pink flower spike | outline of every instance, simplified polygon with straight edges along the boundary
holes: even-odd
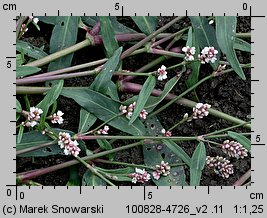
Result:
[[[132,178],[132,183],[138,183],[136,182],[144,183],[150,180],[151,178],[150,174],[146,171],[144,170],[146,169],[140,169],[136,168],[135,171],[136,172],[128,175],[128,176]]]
[[[72,156],[76,157],[80,154],[78,153],[82,150],[78,147],[79,143],[76,140],[72,141],[69,133],[64,132],[60,132],[58,138],[59,138],[58,143],[58,144],[62,150],[63,149],[65,150],[63,151],[65,155],[74,155]]]

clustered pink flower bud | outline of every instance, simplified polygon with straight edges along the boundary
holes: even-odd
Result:
[[[230,175],[234,173],[233,166],[234,165],[230,164],[230,161],[225,158],[219,156],[213,157],[207,156],[206,159],[206,166],[210,169],[212,169],[215,173],[224,178],[229,178],[229,174]]]
[[[215,62],[217,59],[216,54],[217,56],[218,52],[214,47],[205,47],[198,56],[199,61],[203,64],[211,62],[211,63],[215,63]]]
[[[127,106],[129,107],[122,105],[120,106],[119,109],[120,110],[122,114],[126,114],[126,116],[128,119],[132,119],[131,118],[133,114],[133,112],[136,106],[136,102],[134,102],[129,105]],[[146,119],[146,118],[148,114],[148,112],[144,109],[143,108],[139,115],[140,118],[145,119]]]
[[[154,179],[159,180],[161,175],[164,176],[168,176],[170,173],[170,168],[171,168],[168,163],[167,161],[166,163],[163,161],[162,160],[160,165],[156,165],[155,167],[155,171],[152,174]]]
[[[182,50],[184,53],[185,51],[185,60],[189,62],[194,60],[194,57],[196,49],[197,48],[193,47],[185,46],[187,47],[183,47]]]
[[[67,155],[72,155],[76,157],[80,154],[78,153],[82,150],[78,147],[79,143],[76,140],[72,141],[71,138],[70,134],[65,132],[60,132],[59,135],[58,145],[59,145],[61,149],[64,149],[64,154]]]
[[[39,19],[35,17],[35,18],[32,16],[28,16],[30,20],[31,21],[35,23],[36,25],[39,21]]]
[[[145,119],[146,119],[146,118],[148,114],[148,112],[144,109],[143,108],[139,115],[140,118]]]
[[[55,123],[62,124],[63,124],[64,119],[61,117],[65,114],[63,112],[59,110],[58,112],[53,114],[51,117],[51,122],[55,124]]]
[[[128,175],[131,179],[132,177],[132,183],[138,183],[136,182],[144,183],[150,180],[151,178],[150,174],[144,169],[143,170],[141,169],[136,168],[135,171],[136,172]]]
[[[226,68],[226,65],[219,65],[217,69],[213,74],[213,76],[220,76]]]
[[[43,112],[42,109],[40,109],[36,107],[30,107],[30,112],[25,112],[26,115],[27,113],[27,119],[26,121],[21,123],[23,126],[32,127],[33,127],[38,124],[39,119],[40,121],[40,116]]]
[[[27,24],[22,24],[21,26],[21,30],[20,30],[22,33],[23,36],[25,32],[26,33],[28,30],[27,26],[25,25]]]
[[[239,158],[243,159],[243,158],[248,156],[248,150],[241,145],[240,143],[233,141],[226,140],[223,142],[224,143],[220,145],[224,153],[226,153],[228,156],[237,158],[238,160]]]
[[[193,109],[193,113],[192,118],[195,119],[201,119],[205,116],[209,116],[207,115],[209,114],[208,109],[212,106],[208,104],[198,103],[197,103],[195,107]]]
[[[103,129],[99,129],[97,132],[97,134],[101,134],[106,135],[108,134],[109,126],[105,125]]]
[[[172,136],[172,132],[171,131],[167,131],[163,128],[161,131],[162,134],[167,137],[171,137]]]
[[[158,71],[157,69],[158,75],[158,80],[161,81],[167,79],[167,73],[166,68],[163,64],[160,69],[159,67]]]

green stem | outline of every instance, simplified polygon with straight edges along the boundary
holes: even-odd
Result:
[[[103,135],[87,135],[83,136],[83,135],[76,134],[75,136],[74,134],[74,139],[79,140],[88,140],[105,139],[109,139],[128,140],[154,140],[159,141],[163,139],[171,139],[175,141],[182,141],[197,140],[197,136],[175,136],[171,137],[161,136],[123,136],[117,135],[119,136]]]
[[[17,79],[16,81],[16,85],[22,85],[34,83],[49,81],[51,80],[66,79],[74,78],[88,76],[98,74],[102,69],[102,67],[98,67],[93,70],[88,71],[78,72],[66,74],[54,75],[50,76],[34,77],[22,79]]]
[[[32,151],[40,149],[54,144],[57,143],[57,140],[47,143],[42,144],[32,147],[31,147],[24,149],[16,151],[16,154],[17,156],[25,153],[32,152]]]
[[[115,72],[114,75],[130,76],[143,76],[147,77],[151,75],[155,74],[155,72],[144,73],[132,72],[128,72],[123,71],[119,72]]]
[[[180,63],[169,67],[166,69],[168,70],[179,67],[185,65],[186,62],[184,61]]]
[[[49,63],[58,59],[64,56],[72,53],[88,46],[91,45],[91,41],[88,39],[87,39],[83,41],[74,45],[59,51],[44,57],[44,58],[31,62],[25,65],[26,66],[32,66],[39,67]]]
[[[129,55],[137,49],[144,45],[144,44],[148,42],[152,39],[154,38],[160,33],[164,31],[174,24],[180,20],[184,18],[185,17],[178,17],[174,19],[167,24],[157,30],[139,42],[128,49],[122,53],[121,58],[122,59],[123,59]]]
[[[182,34],[190,28],[188,27],[185,28],[177,32],[165,37],[166,38],[163,38],[152,44],[151,47],[155,47],[175,37],[178,35]]]
[[[213,144],[217,146],[219,146],[221,144],[213,141],[203,139],[202,141],[201,139],[201,141]]]
[[[247,32],[249,33],[236,33],[236,37],[241,38],[245,38],[246,39],[251,38],[251,32]]]
[[[213,135],[205,137],[206,139],[221,138],[226,138],[230,136],[227,134],[220,134],[218,135]],[[249,136],[252,134],[250,133],[239,133],[245,136]]]
[[[205,137],[217,134],[223,132],[236,128],[241,127],[245,125],[250,123],[251,122],[247,122],[239,124],[238,124],[230,127],[215,131],[204,135],[202,136]]]
[[[118,165],[130,167],[141,168],[145,168],[150,170],[154,170],[154,167],[144,165],[134,164],[127,163],[123,162],[110,161],[101,159],[96,159],[92,162],[104,163],[107,164]]]
[[[107,161],[109,160],[99,159],[95,159],[93,162],[105,163],[106,164],[118,165],[130,167],[140,168],[144,168],[150,170],[154,170],[154,167],[150,166],[137,164],[132,164],[123,162]],[[171,167],[186,165],[183,163],[176,163],[174,164],[170,164]]]
[[[79,161],[86,167],[94,174],[103,180],[108,184],[112,186],[116,186],[115,185],[100,173],[93,167],[89,164],[79,157],[77,157],[75,158]]]
[[[174,129],[178,126],[182,124],[191,118],[186,117],[188,118],[184,118],[170,128],[169,127],[168,131],[172,131]]]
[[[98,65],[105,63],[108,59],[109,58],[103,58],[105,59],[96,60],[98,61],[93,61],[88,63],[77,65],[74,66],[61,69],[49,72],[36,75],[24,78],[24,79],[33,78],[41,77],[45,76],[49,76],[61,74],[70,72],[79,70],[90,67]]]
[[[50,90],[52,88],[50,87],[37,87],[21,86],[17,86],[16,89],[16,93],[19,94],[42,94]],[[209,111],[210,115],[212,115],[216,117],[221,118],[233,123],[242,124],[246,123],[246,122],[242,120],[224,113],[220,111],[210,108]],[[139,93],[142,87],[142,85],[126,82],[122,82],[121,85],[120,90],[126,92],[128,92]],[[174,103],[180,104],[187,107],[193,108],[197,103],[193,101],[189,100],[185,98],[180,98],[179,100]],[[84,89],[88,89],[88,87],[64,87],[63,90],[72,90],[84,88]],[[171,100],[177,98],[177,96],[172,94],[168,94],[165,99],[167,100]],[[156,89],[152,91],[152,95],[159,96],[162,92]],[[243,127],[250,129],[251,129],[251,124],[247,124]]]
[[[178,96],[177,96],[170,101],[166,104],[161,107],[155,111],[153,113],[149,114],[148,118],[151,117],[152,117],[164,110],[171,105],[179,100],[185,95],[192,91],[198,86],[204,82],[208,80],[214,76],[210,75],[202,79],[192,86]]]
[[[118,114],[110,118],[100,125],[94,129],[89,131],[85,133],[79,134],[79,136],[84,136],[88,134],[91,134],[95,132],[102,127],[107,124],[114,119],[122,115],[121,113]]]
[[[168,51],[158,49],[150,48],[152,49],[148,50],[148,54],[149,53],[160,55],[175,57],[182,58],[182,60],[185,56],[186,55],[174,52]]]

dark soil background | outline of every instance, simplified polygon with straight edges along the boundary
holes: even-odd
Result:
[[[196,91],[199,102],[209,103],[213,108],[247,121],[251,113],[251,98],[250,71],[248,68],[245,72],[247,79],[246,81],[241,80],[234,72],[208,81],[198,87]],[[231,126],[230,122],[209,116],[203,119],[190,122],[183,125],[173,131],[173,135],[190,136],[203,134]],[[201,185],[231,185],[250,168],[250,157],[240,160],[230,159],[234,166],[235,172],[229,179],[224,179],[204,169]],[[77,132],[79,124],[79,116],[80,106],[71,99],[60,97],[58,101],[58,109],[64,111],[64,124],[60,128]],[[57,155],[44,158],[17,158],[17,173],[46,167],[61,163],[73,158]],[[41,31],[36,31],[34,27],[29,29],[23,39],[37,46],[45,46],[45,51],[49,52],[49,42],[53,26],[39,22]],[[158,115],[161,124],[167,129],[173,126],[174,122],[182,118],[185,113],[191,114],[192,110],[176,104],[174,104]],[[99,45],[98,47],[87,47],[75,53],[73,58],[72,65],[81,64],[106,57],[103,50]],[[37,178],[33,180],[44,185],[66,185],[69,179],[69,169],[63,169]],[[143,54],[125,59],[123,63],[123,69],[135,71],[158,56],[147,54]],[[142,148],[133,148],[116,154],[115,161],[120,161],[139,164],[143,163]],[[65,80],[64,86],[88,86],[93,80],[92,76]],[[237,32],[250,32],[251,24],[250,17],[238,17]],[[119,17],[118,20],[125,25],[137,31],[139,31],[134,22],[129,17]],[[189,24],[189,20],[185,19],[167,30],[167,32],[176,32]],[[185,80],[185,75],[179,82],[171,93],[178,94],[186,89]],[[183,142],[182,146],[191,157],[197,142]],[[250,63],[250,53],[237,52],[240,63]],[[220,155],[225,156],[216,149],[207,147],[207,155],[214,156]],[[158,17],[159,23],[159,27],[169,22],[174,17]],[[36,104],[42,99],[41,95],[29,96],[32,105]],[[210,67],[202,68],[203,70],[200,74],[200,78],[207,76],[212,70]],[[166,66],[177,63],[175,57],[162,63]],[[79,30],[78,37],[78,41],[84,40],[85,35],[84,30]],[[96,144],[86,142],[89,149],[93,150],[98,147]],[[128,143],[116,141],[112,146],[117,147]],[[158,82],[156,89],[164,87],[165,82]],[[128,93],[122,93],[120,98],[126,98],[132,95]],[[82,176],[86,169],[82,165],[80,168],[80,175]],[[195,95],[191,94],[186,97],[195,101]],[[120,134],[120,132],[111,129],[110,134]],[[142,84],[144,81],[138,78],[133,81]],[[100,167],[111,168],[111,165],[105,165],[101,164]],[[118,185],[132,185],[129,183],[115,183]],[[171,76],[176,74],[176,72],[168,72]],[[23,97],[19,97],[20,102],[23,104]],[[157,70],[158,66],[152,70]],[[43,68],[44,73],[47,69]],[[125,45],[126,48],[131,45]],[[180,46],[179,43],[175,46]]]

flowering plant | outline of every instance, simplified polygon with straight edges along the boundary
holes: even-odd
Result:
[[[202,180],[208,175],[213,175],[218,185],[236,183],[243,174],[248,176],[245,180],[249,182],[249,175],[242,172],[249,171],[250,141],[250,111],[243,106],[243,116],[235,111],[228,113],[227,106],[232,104],[233,99],[241,95],[233,88],[227,89],[228,82],[233,80],[247,87],[246,77],[249,77],[250,58],[240,64],[239,55],[250,53],[250,45],[246,40],[250,38],[250,33],[236,33],[237,17],[174,17],[164,24],[160,23],[158,17],[137,17],[127,18],[127,22],[115,17],[21,17],[17,21],[17,58],[16,76],[17,94],[16,109],[17,131],[17,184],[40,184],[38,178],[60,169],[69,169],[63,174],[65,185],[119,185],[123,184],[160,185],[209,185]],[[29,157],[35,157],[31,161],[41,161],[49,156],[53,160],[51,165],[32,169],[28,172],[21,163]],[[45,42],[38,45],[35,41],[31,42],[28,39],[42,34],[49,35]],[[235,166],[247,159],[246,168],[242,171]],[[214,96],[219,92],[223,92],[224,99]],[[122,158],[122,152],[129,152],[127,158]],[[240,98],[238,106],[247,100]]]

